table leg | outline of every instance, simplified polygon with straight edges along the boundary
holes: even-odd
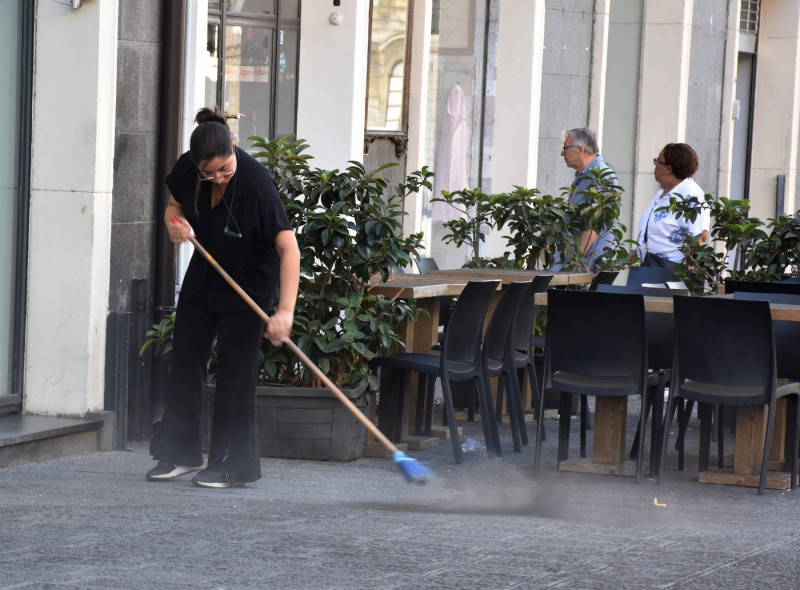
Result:
[[[733,467],[734,473],[748,475],[760,473],[767,416],[766,406],[740,406],[737,411],[736,430],[734,441],[734,462]]]
[[[786,439],[788,427],[787,420],[787,407],[788,401],[784,398],[776,401],[775,414],[770,452],[770,460],[769,469],[783,471],[786,461]]]
[[[559,469],[565,471],[631,476],[635,475],[636,467],[634,462],[625,461],[625,454],[627,419],[627,396],[597,396],[595,406],[594,436],[591,460],[578,458],[559,461]],[[564,414],[565,408],[562,404],[560,411]]]
[[[593,452],[593,463],[611,463],[616,464],[623,463],[625,458],[627,407],[627,396],[600,396],[596,398]]]
[[[766,406],[742,406],[737,408],[736,427],[734,446],[733,469],[724,471],[705,471],[700,473],[698,480],[702,483],[709,483],[757,487],[759,480],[767,418]],[[790,489],[790,472],[768,472],[766,484],[767,489]],[[782,415],[776,408],[771,454],[782,447],[776,439],[784,440],[785,410]]]

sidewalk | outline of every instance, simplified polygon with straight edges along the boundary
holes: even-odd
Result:
[[[390,460],[365,458],[348,464],[262,459],[264,479],[241,489],[209,490],[191,486],[189,475],[172,482],[150,483],[143,476],[153,464],[144,443],[133,444],[131,450],[97,453],[0,469],[0,590],[36,588],[144,589],[161,588],[399,589],[610,588],[798,588],[800,546],[800,506],[797,493],[768,490],[760,497],[753,488],[697,484],[697,438],[688,440],[686,471],[677,471],[677,452],[672,449],[662,484],[647,476],[637,486],[632,478],[560,472],[556,470],[557,421],[548,420],[541,474],[532,477],[533,443],[513,454],[508,427],[502,427],[504,458],[490,460],[482,450],[468,452],[463,465],[454,465],[449,440],[434,449],[408,453],[427,463],[435,479],[425,487],[406,483]],[[482,439],[480,424],[464,423],[464,441]],[[573,424],[572,441],[577,444],[577,423]]]

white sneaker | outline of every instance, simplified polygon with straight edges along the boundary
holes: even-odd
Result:
[[[147,472],[146,477],[147,481],[165,481],[173,479],[185,474],[200,470],[204,466],[178,466],[170,462],[162,460],[153,468]]]

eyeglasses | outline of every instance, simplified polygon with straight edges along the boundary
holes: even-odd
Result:
[[[577,145],[562,145],[562,151],[566,151],[567,149],[574,148],[578,148],[583,146]]]
[[[197,169],[200,182],[223,181],[235,174],[237,167],[233,165],[233,161],[229,159],[228,163],[218,169],[217,171],[210,174],[206,174],[198,167]],[[238,165],[238,154],[232,154],[236,162]],[[232,166],[233,170],[228,171]]]
[[[199,180],[202,182],[218,180],[223,180],[233,175],[236,171],[223,172],[219,172],[215,173],[210,176],[206,176],[198,170]]]
[[[668,164],[666,162],[660,161],[657,157],[653,159],[653,164],[655,165],[660,164],[664,166],[668,166]]]

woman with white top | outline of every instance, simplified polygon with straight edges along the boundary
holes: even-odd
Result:
[[[705,193],[692,177],[699,167],[697,153],[686,143],[669,143],[661,151],[658,157],[653,160],[655,166],[654,176],[661,187],[640,219],[637,240],[640,246],[640,256],[643,266],[673,266],[682,261],[683,255],[679,248],[687,236],[700,236],[700,244],[707,242],[710,223],[709,211],[704,208],[692,223],[687,218],[660,208],[669,206],[670,196],[681,200],[694,197],[700,203],[704,203]]]

